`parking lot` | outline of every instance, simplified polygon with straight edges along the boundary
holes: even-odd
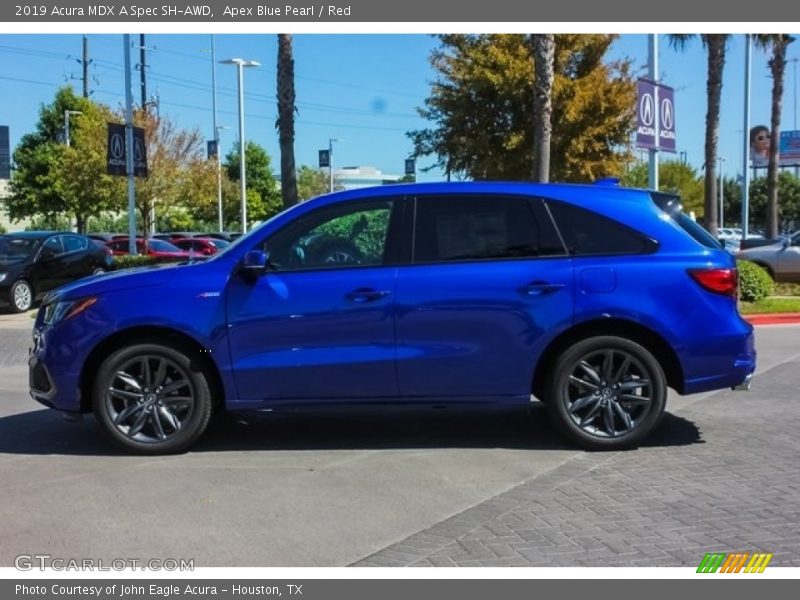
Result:
[[[758,331],[759,370],[750,393],[726,391],[691,397],[671,396],[662,425],[645,447],[629,452],[589,453],[572,449],[552,431],[541,408],[462,413],[446,410],[408,413],[394,410],[300,415],[266,415],[247,420],[222,418],[189,454],[151,458],[122,455],[103,439],[91,418],[71,424],[28,398],[25,362],[31,322],[29,315],[0,315],[0,503],[0,566],[11,566],[17,554],[48,553],[58,558],[194,558],[196,566],[507,566],[696,566],[706,552],[759,551],[775,553],[771,565],[800,566],[800,436],[800,326],[761,327]]]

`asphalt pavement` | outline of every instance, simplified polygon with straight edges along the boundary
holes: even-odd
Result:
[[[166,457],[134,457],[119,453],[104,440],[91,418],[72,424],[28,398],[25,362],[32,321],[29,316],[0,315],[0,520],[0,566],[12,566],[15,555],[41,553],[63,558],[194,558],[196,566],[513,566],[696,566],[707,551],[761,551],[775,553],[772,565],[800,566],[800,475],[798,468],[800,411],[796,390],[800,387],[800,326],[759,327],[758,331],[759,369],[751,392],[723,392],[687,397],[670,396],[663,425],[642,449],[624,452],[579,452],[553,433],[541,408],[472,412],[375,410],[261,417],[254,420],[220,419],[189,454]]]

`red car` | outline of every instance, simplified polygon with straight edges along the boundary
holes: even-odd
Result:
[[[136,242],[138,254],[154,257],[164,261],[187,260],[191,257],[190,253],[182,250],[171,244],[162,240],[154,239],[147,240],[147,246],[145,249],[145,243],[143,238],[137,238]],[[125,255],[129,254],[129,238],[115,239],[107,244],[113,255]]]
[[[174,241],[173,244],[182,250],[205,256],[211,256],[222,250],[231,244],[227,241],[219,239],[195,237],[196,238],[187,238]]]

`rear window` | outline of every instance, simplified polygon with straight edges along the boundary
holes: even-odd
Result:
[[[655,204],[695,240],[704,246],[713,249],[718,249],[722,246],[712,235],[683,211],[679,196],[668,194],[653,192],[651,196]]]
[[[624,225],[591,211],[565,203],[552,201],[548,199],[546,203],[571,255],[578,256],[603,255],[638,254],[653,252],[657,249],[657,243]]]

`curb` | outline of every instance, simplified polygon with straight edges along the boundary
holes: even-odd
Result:
[[[743,315],[744,319],[754,325],[790,324],[800,324],[800,313],[775,313],[771,314],[759,314]]]

